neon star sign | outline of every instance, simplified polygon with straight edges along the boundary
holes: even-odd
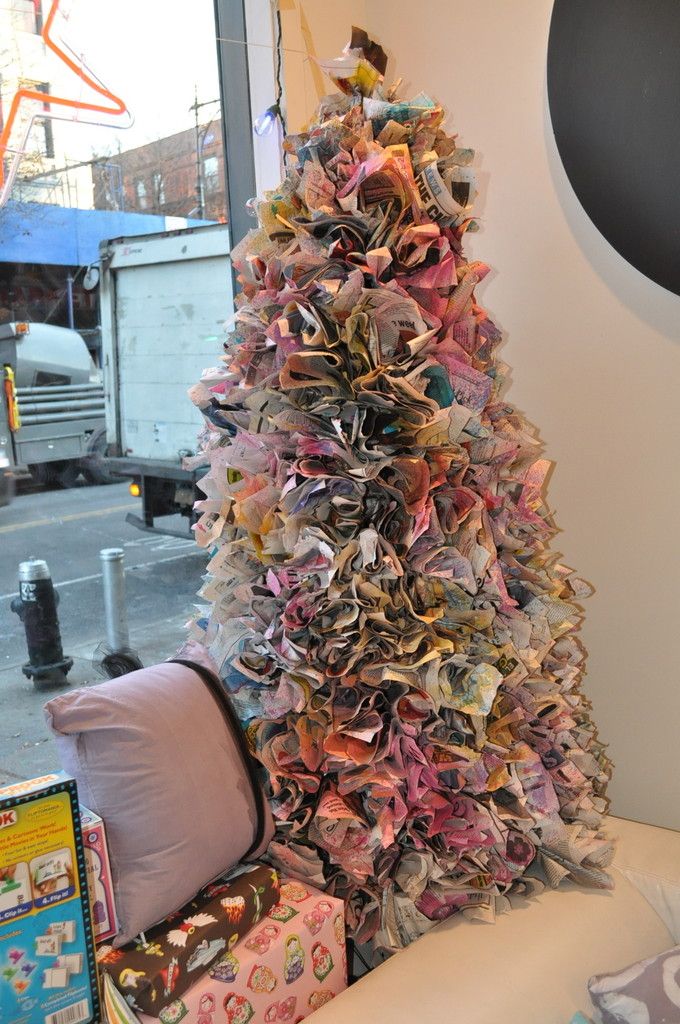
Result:
[[[37,118],[43,119],[48,117],[57,120],[69,120],[92,124],[109,124],[100,117],[128,117],[128,122],[121,127],[129,127],[132,121],[126,104],[101,82],[82,59],[64,41],[56,39],[55,20],[59,12],[61,0],[52,0],[52,4],[41,34],[45,45],[72,73],[81,92],[84,84],[93,94],[89,100],[68,96],[47,94],[31,88],[20,88],[13,97],[7,119],[0,134],[0,208],[4,205],[9,197],[21,158],[25,154],[32,125]],[[19,116],[28,105],[30,111],[22,130],[18,146],[10,148],[10,139],[15,126],[19,124]],[[7,169],[4,164],[8,154],[10,158]]]

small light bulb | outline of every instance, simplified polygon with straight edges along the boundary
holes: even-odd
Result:
[[[267,135],[271,132],[280,114],[279,108],[277,104],[273,104],[257,117],[253,124],[253,128],[256,135],[260,137]]]

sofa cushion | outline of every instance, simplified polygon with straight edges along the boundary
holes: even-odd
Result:
[[[671,949],[654,957],[647,958],[613,974],[598,974],[590,979],[588,986],[592,1002],[600,1014],[602,1024],[680,1024],[680,947],[676,946]]]
[[[249,852],[253,858],[264,850],[273,833],[273,821],[261,791],[254,792],[247,770],[247,754],[242,750],[243,734],[237,721],[229,728],[218,696],[200,676],[206,669],[197,665],[197,672],[183,664],[162,663],[95,686],[60,694],[44,707],[64,768],[77,779],[80,800],[105,820],[119,925],[114,945],[121,945],[191,900],[199,889],[234,865]],[[211,685],[219,688],[219,681],[210,678]]]

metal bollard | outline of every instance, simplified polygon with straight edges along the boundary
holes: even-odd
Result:
[[[102,565],[107,641],[111,654],[129,650],[129,632],[125,600],[124,553],[119,547],[100,550],[100,557]]]
[[[109,678],[116,678],[143,667],[138,655],[129,647],[129,632],[125,599],[124,552],[119,548],[101,549],[100,554],[102,568],[106,625],[107,643],[100,645],[96,653],[102,656],[97,665],[99,671]]]
[[[32,678],[37,689],[43,684],[63,684],[73,664],[73,659],[64,656],[57,613],[59,595],[54,589],[46,561],[32,557],[19,565],[19,597],[13,598],[10,609],[19,616],[25,629],[29,660],[21,669],[26,678]]]

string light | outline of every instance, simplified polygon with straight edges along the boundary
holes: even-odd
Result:
[[[270,134],[277,121],[281,116],[281,111],[277,102],[268,108],[256,118],[253,124],[253,129],[256,135],[260,137]]]
[[[276,12],[277,38],[276,43],[276,101],[257,117],[253,124],[253,129],[256,135],[260,137],[270,134],[277,122],[281,123],[283,135],[286,135],[286,125],[282,107],[282,100],[283,90],[281,78],[282,66],[282,28],[280,8],[277,3]]]

